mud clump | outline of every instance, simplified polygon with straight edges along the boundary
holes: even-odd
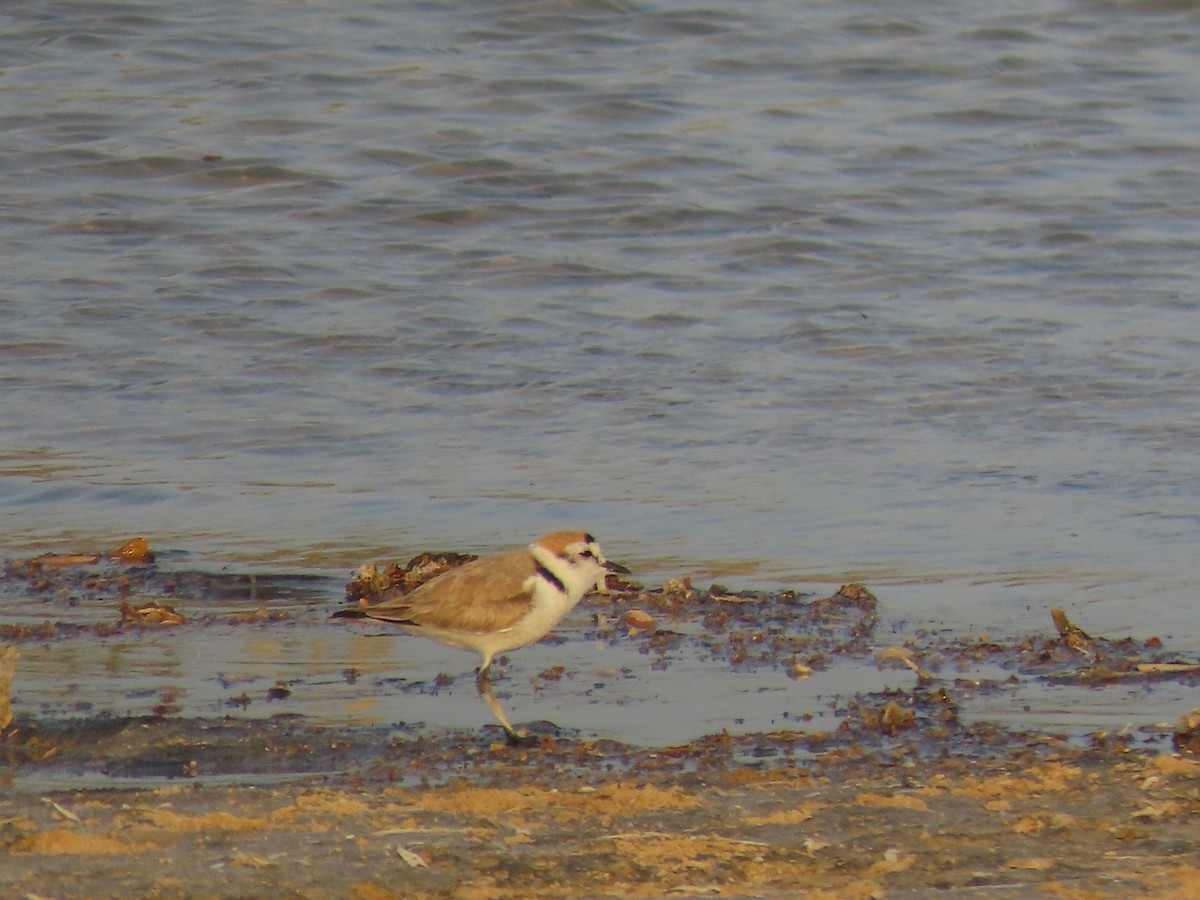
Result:
[[[398,595],[403,596],[422,584],[454,568],[477,559],[475,555],[447,551],[437,552],[426,551],[414,557],[404,567],[396,563],[369,563],[362,566],[347,585],[345,594],[347,603],[369,606]]]

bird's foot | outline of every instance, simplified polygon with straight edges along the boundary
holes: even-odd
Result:
[[[528,748],[538,746],[541,742],[541,736],[531,733],[527,730],[506,729],[505,733],[506,737],[506,742],[509,746],[514,748],[521,747]]]

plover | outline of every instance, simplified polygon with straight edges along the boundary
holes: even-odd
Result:
[[[520,743],[527,736],[513,728],[494,695],[488,673],[495,654],[531,644],[547,634],[592,588],[604,592],[607,573],[629,574],[628,568],[606,560],[592,535],[578,531],[558,531],[543,536],[526,548],[476,560],[445,572],[404,595],[388,598],[372,606],[338,611],[334,617],[365,618],[395,624],[412,634],[428,637],[447,645],[480,652],[482,659],[475,685],[505,730],[510,743]]]

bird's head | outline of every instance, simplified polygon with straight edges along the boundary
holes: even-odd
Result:
[[[558,531],[542,536],[529,548],[537,560],[545,565],[560,579],[565,579],[569,576],[572,582],[583,582],[585,591],[593,586],[602,593],[606,592],[606,577],[609,573],[629,574],[629,570],[624,566],[606,559],[594,537],[589,533],[578,531]],[[546,559],[552,555],[553,561]]]

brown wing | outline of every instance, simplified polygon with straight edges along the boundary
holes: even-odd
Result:
[[[535,573],[535,564],[528,551],[524,549],[479,560],[455,568],[420,586],[409,594],[389,599],[363,610],[366,617],[403,624],[466,632],[485,632],[510,627],[530,611],[532,598],[524,588],[525,581]]]

